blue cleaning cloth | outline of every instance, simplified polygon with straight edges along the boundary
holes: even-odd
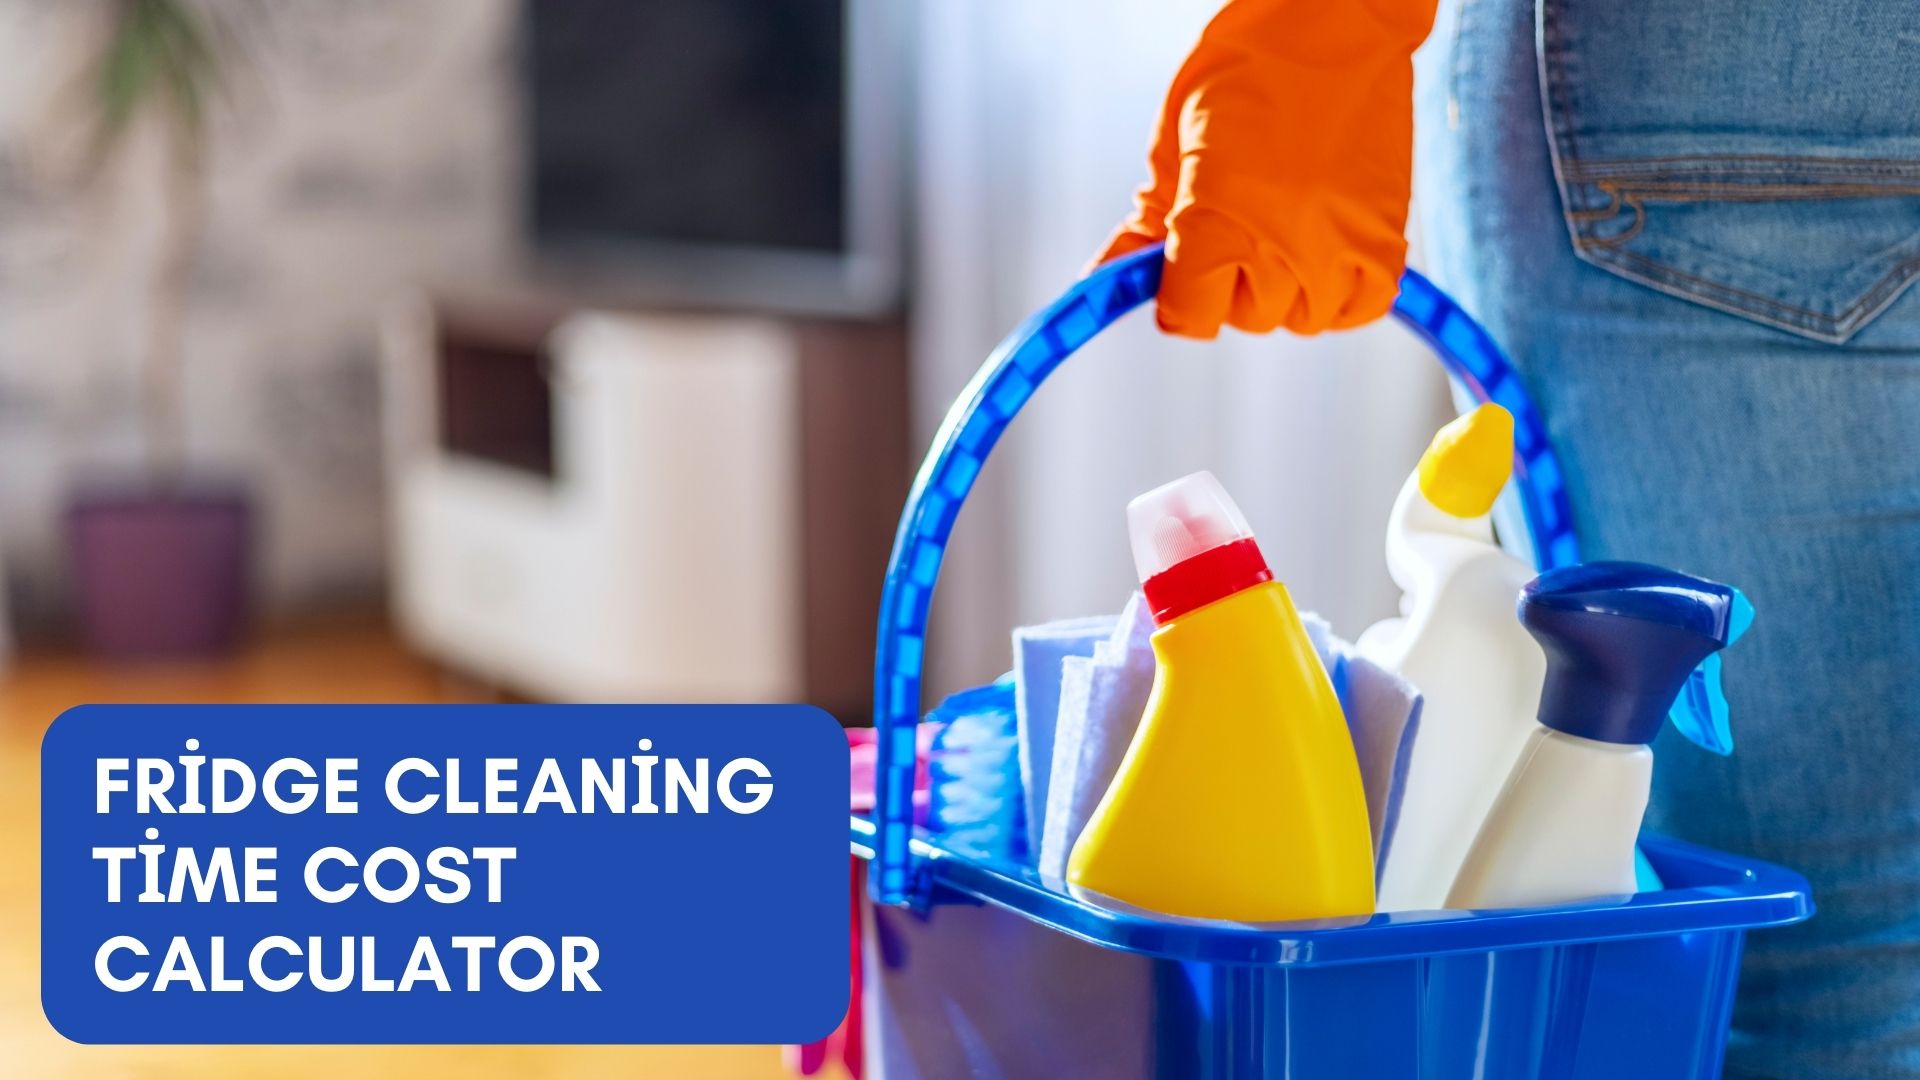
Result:
[[[1053,759],[1064,662],[1070,657],[1090,657],[1096,645],[1111,635],[1116,619],[1112,615],[1063,620],[1014,630],[1012,636],[1019,773],[1023,790],[1027,851],[1039,852]]]
[[[1377,876],[1390,850],[1398,818],[1413,743],[1418,734],[1422,697],[1409,683],[1352,651],[1351,644],[1334,635],[1329,625],[1317,616],[1306,612],[1302,620],[1340,699],[1358,760],[1368,804]]]

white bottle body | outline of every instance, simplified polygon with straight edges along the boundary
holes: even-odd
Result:
[[[1529,736],[1539,727],[1535,714],[1545,671],[1544,655],[1514,613],[1518,595],[1536,571],[1496,545],[1488,517],[1458,518],[1437,509],[1420,492],[1417,475],[1409,478],[1397,499],[1386,534],[1389,572],[1405,592],[1404,616],[1374,625],[1356,643],[1360,654],[1409,680],[1424,696],[1418,733],[1413,743],[1395,829],[1382,870],[1378,902],[1379,911],[1431,910],[1443,906],[1460,867]]]
[[[1636,892],[1635,846],[1649,796],[1654,754],[1648,746],[1595,741],[1540,726],[1531,737],[1512,776],[1499,795],[1459,872],[1446,903],[1449,908],[1494,908],[1546,906]]]

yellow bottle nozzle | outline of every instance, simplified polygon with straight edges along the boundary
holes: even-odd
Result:
[[[1511,472],[1514,432],[1512,415],[1498,404],[1486,403],[1446,425],[1437,433],[1420,460],[1417,472],[1420,490],[1430,503],[1447,514],[1466,519],[1488,514]]]

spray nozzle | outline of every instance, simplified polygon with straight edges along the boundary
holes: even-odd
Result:
[[[1696,745],[1722,756],[1730,755],[1734,747],[1729,722],[1729,707],[1723,692],[1720,654],[1716,652],[1708,656],[1690,675],[1668,714],[1676,729]],[[1731,645],[1751,626],[1754,616],[1753,606],[1743,593],[1735,587],[1726,644]]]
[[[1751,624],[1753,609],[1733,587],[1643,563],[1597,562],[1547,571],[1524,588],[1519,605],[1520,621],[1539,642],[1549,662],[1538,715],[1542,724],[1581,737],[1623,744],[1649,744],[1669,715],[1687,738],[1716,753],[1730,753],[1731,740],[1717,654]]]

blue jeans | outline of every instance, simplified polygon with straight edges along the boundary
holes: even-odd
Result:
[[[1563,457],[1584,555],[1661,563],[1740,585],[1755,602],[1757,622],[1724,660],[1737,752],[1721,760],[1669,734],[1657,745],[1652,828],[1792,866],[1812,880],[1820,913],[1809,923],[1750,936],[1726,1070],[1733,1077],[1920,1077],[1920,291],[1906,288],[1920,272],[1920,3],[1792,3],[1782,0],[1460,0],[1445,7],[1419,68],[1416,199],[1429,269],[1512,353]]]

